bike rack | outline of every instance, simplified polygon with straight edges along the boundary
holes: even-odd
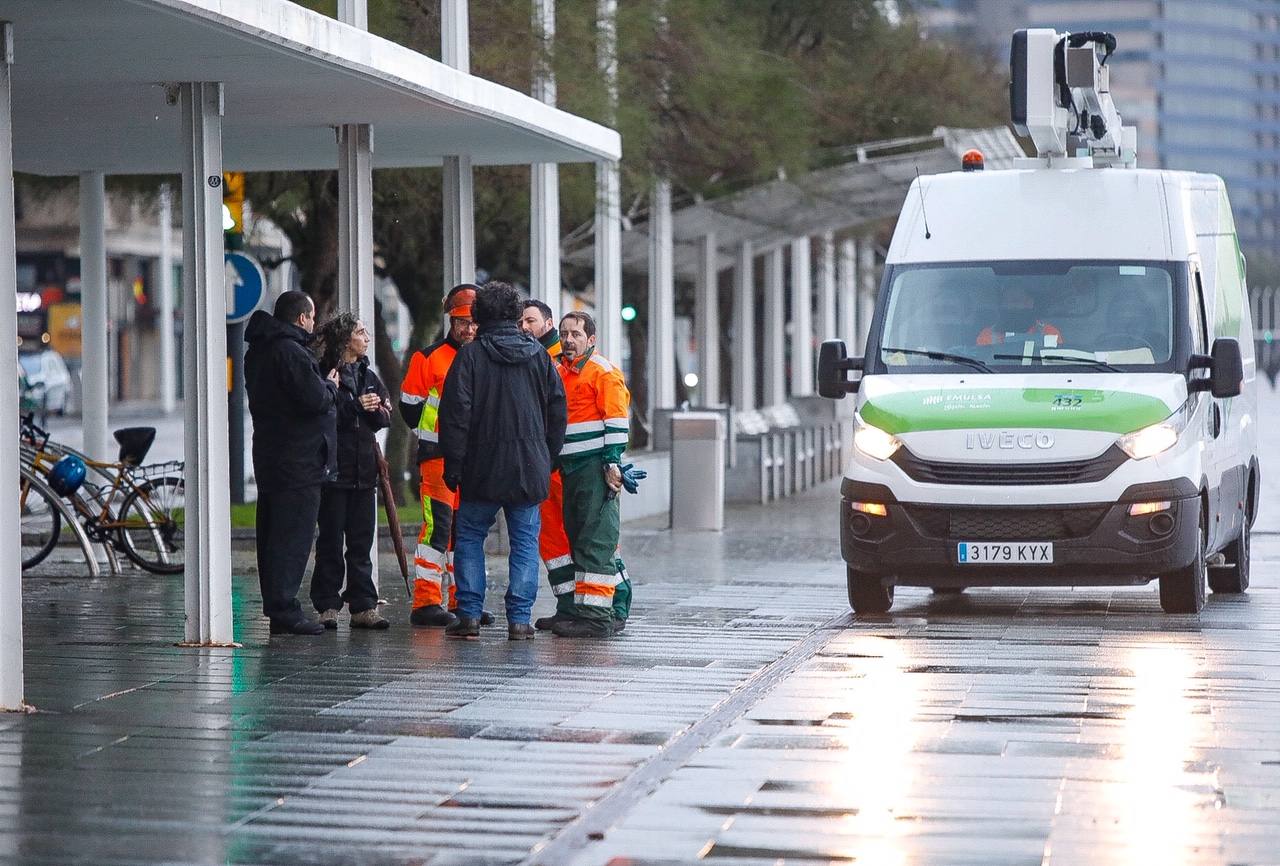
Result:
[[[85,553],[85,557],[93,577],[101,576],[101,569],[95,547],[101,550],[103,557],[107,563],[110,575],[115,576],[122,573],[120,562],[112,545],[108,542],[94,542],[88,536],[80,522],[80,515],[78,511],[67,504],[65,499],[52,491],[33,470],[29,464],[35,453],[34,449],[24,443],[20,447],[20,452],[29,461],[20,465],[23,474],[37,482],[51,493],[58,503],[60,511],[70,522]],[[82,453],[50,441],[46,443],[45,450],[50,453],[71,454],[79,457],[86,462],[86,468],[105,478],[111,477],[101,469],[87,465],[89,458]],[[84,486],[74,494],[88,513],[93,513],[96,502],[83,496]]]

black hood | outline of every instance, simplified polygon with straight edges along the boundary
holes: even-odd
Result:
[[[481,329],[476,338],[490,358],[497,363],[509,365],[519,365],[528,363],[540,354],[545,354],[545,350],[536,340],[519,330],[515,323],[504,323],[499,325],[487,326]]]
[[[265,344],[277,339],[291,339],[308,346],[313,336],[300,327],[291,323],[282,322],[264,310],[259,310],[253,313],[246,326],[244,339],[249,343]]]

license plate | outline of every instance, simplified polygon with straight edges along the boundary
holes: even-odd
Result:
[[[958,564],[1004,564],[1027,565],[1045,565],[1053,563],[1053,544],[1049,542],[959,542],[957,548]]]

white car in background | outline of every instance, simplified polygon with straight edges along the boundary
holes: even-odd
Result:
[[[32,398],[42,408],[42,414],[54,414],[61,415],[66,412],[71,394],[72,378],[67,365],[59,353],[49,348],[43,348],[33,352],[19,352],[19,360],[25,374]]]

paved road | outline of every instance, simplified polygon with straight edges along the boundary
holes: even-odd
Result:
[[[236,650],[192,651],[172,646],[181,631],[181,581],[143,576],[90,580],[67,570],[26,580],[27,676],[35,715],[0,717],[0,862],[31,864],[578,864],[765,863],[1126,864],[1275,864],[1280,830],[1280,493],[1270,475],[1256,539],[1254,586],[1244,598],[1212,597],[1201,616],[1164,616],[1153,588],[970,591],[958,599],[936,599],[924,590],[902,590],[890,616],[853,618],[847,610],[834,530],[833,485],[775,508],[736,508],[722,537],[632,526],[624,542],[637,588],[637,614],[622,637],[597,645],[547,638],[511,645],[493,628],[476,644],[404,627],[405,605],[393,595],[391,633],[332,633],[316,640],[267,636],[246,551],[236,554]],[[1265,424],[1267,465],[1280,466],[1280,433]]]

